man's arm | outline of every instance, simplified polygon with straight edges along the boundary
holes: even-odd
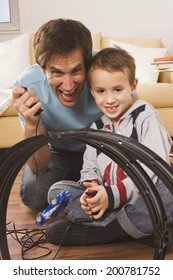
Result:
[[[35,136],[39,135],[43,135],[48,132],[46,128],[40,128],[39,125],[40,120],[40,116],[36,114],[41,107],[41,103],[36,95],[32,92],[27,92],[26,89],[21,86],[19,86],[19,87],[13,90],[13,102],[14,106],[16,109],[20,114],[24,120],[23,133],[23,139],[26,139]],[[27,162],[30,168],[33,173],[44,172],[47,168],[51,158],[51,154],[48,145],[45,145],[37,151],[29,158]]]
[[[50,150],[47,144],[41,148],[39,149],[28,159],[27,163],[33,173],[41,173],[45,172],[47,168],[51,158],[51,155]],[[25,139],[38,135],[42,135],[46,134],[47,130],[44,128],[38,128],[37,130],[27,126],[25,126],[24,129],[23,134],[23,138]]]

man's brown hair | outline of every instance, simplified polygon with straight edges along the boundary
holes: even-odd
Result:
[[[60,19],[51,20],[41,26],[35,34],[34,37],[34,41],[33,46],[34,44],[35,58],[37,62],[44,70],[48,61],[56,55],[65,55],[72,51],[79,48],[82,52],[84,57],[84,64],[87,69],[92,57],[92,39],[90,31],[80,22],[75,20],[69,19],[64,19],[60,18]]]

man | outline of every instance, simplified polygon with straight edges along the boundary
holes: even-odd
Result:
[[[13,91],[13,100],[14,106],[18,111],[23,129],[23,139],[38,135],[42,135],[48,132],[60,132],[62,131],[82,129],[90,127],[91,123],[99,118],[102,114],[97,107],[86,83],[86,74],[92,55],[92,39],[90,31],[81,23],[77,21],[69,19],[56,19],[46,23],[39,28],[34,37],[34,45],[36,64],[27,69],[15,82],[15,88]],[[57,181],[68,179],[78,181],[83,160],[83,153],[86,145],[77,143],[57,141],[46,145],[33,154],[28,161],[23,173],[20,194],[23,203],[36,211],[42,211],[47,205],[47,194],[50,186]],[[42,108],[41,114],[36,113]]]

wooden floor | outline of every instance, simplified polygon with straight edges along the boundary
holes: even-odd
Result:
[[[91,246],[73,247],[61,247],[58,252],[59,247],[47,243],[41,244],[47,249],[36,247],[27,251],[24,256],[27,259],[44,259],[79,260],[134,260],[149,260],[153,259],[154,250],[148,246],[135,241],[120,241],[114,244],[104,245]],[[29,232],[30,237],[33,233],[32,231],[35,229],[40,231],[47,227],[45,225],[39,228],[35,226],[35,221],[36,213],[32,212],[30,209],[23,205],[19,198],[19,186],[21,178],[21,170],[15,180],[11,193],[8,205],[7,222],[11,223],[6,226],[10,231],[12,228],[12,222],[15,223],[15,229],[22,232],[17,234],[19,241],[26,232],[26,228]],[[23,259],[21,251],[22,247],[19,242],[14,239],[8,234],[8,242],[10,253],[11,259],[15,260],[19,260]],[[172,252],[167,253],[165,259],[169,260],[173,260],[173,250]],[[48,253],[48,247],[53,251],[46,256],[42,256]],[[37,238],[42,235],[36,235]]]

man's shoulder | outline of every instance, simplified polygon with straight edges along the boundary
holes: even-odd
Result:
[[[27,68],[16,80],[14,84],[17,88],[18,85],[22,85],[26,87],[35,83],[39,82],[43,80],[45,76],[41,68],[38,64],[36,64]]]

